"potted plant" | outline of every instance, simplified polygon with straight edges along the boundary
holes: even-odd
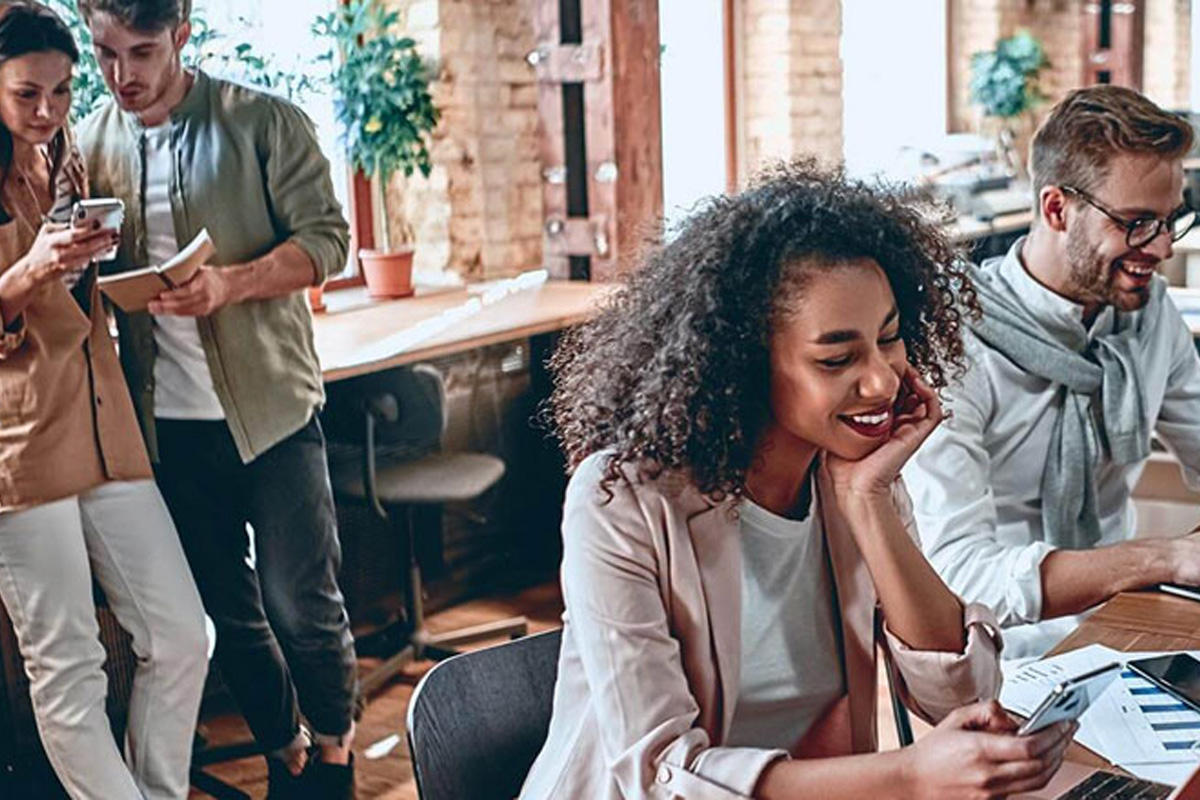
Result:
[[[1037,83],[1040,71],[1049,64],[1039,40],[1026,31],[1018,31],[1014,36],[998,40],[995,51],[974,53],[971,60],[970,96],[972,101],[981,106],[985,114],[1001,121],[997,137],[1000,156],[1015,172],[1023,172],[1019,151],[1015,144],[1016,136],[1013,126],[1016,119],[1028,114],[1038,104],[1046,99]]]
[[[353,0],[315,21],[313,33],[329,38],[333,47],[321,59],[329,63],[334,97],[335,116],[339,124],[351,167],[372,181],[375,207],[384,213],[384,189],[392,175],[401,170],[407,177],[418,171],[427,177],[432,169],[427,139],[440,118],[430,95],[428,73],[412,39],[396,34],[400,13],[385,9],[379,0]],[[396,297],[412,294],[412,247],[409,241],[393,248],[385,218],[380,250],[359,250],[360,264],[371,296]]]

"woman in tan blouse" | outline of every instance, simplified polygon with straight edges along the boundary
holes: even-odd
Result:
[[[186,798],[192,736],[207,666],[203,610],[170,518],[156,488],[97,290],[94,258],[117,243],[116,231],[72,227],[69,217],[73,201],[86,195],[86,176],[66,126],[72,67],[80,55],[69,31],[53,13],[39,5],[13,3],[0,15],[0,597],[13,621],[27,673],[39,732],[51,764],[72,798]],[[93,579],[99,583],[119,621],[132,635],[138,666],[130,702],[125,762],[112,736],[105,711],[106,682],[92,596]]]

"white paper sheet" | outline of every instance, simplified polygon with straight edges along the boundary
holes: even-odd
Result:
[[[1180,783],[1200,762],[1200,714],[1124,668],[1121,674],[1081,717],[1077,741],[1112,762],[1141,777],[1168,783]],[[1000,700],[1007,709],[1026,715],[1030,714],[1050,688],[1060,681],[1115,661],[1122,662],[1160,655],[1162,652],[1121,652],[1099,645],[1093,645],[1058,656],[1024,664],[1004,665],[1005,681]]]

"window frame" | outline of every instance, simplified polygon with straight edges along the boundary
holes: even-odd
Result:
[[[371,183],[361,171],[351,168],[352,172],[348,202],[349,206],[348,212],[351,235],[349,259],[357,259],[358,249],[373,249],[375,245],[374,224],[375,210]],[[330,279],[324,285],[324,290],[328,291],[365,286],[365,278],[360,265],[353,275]],[[347,5],[349,0],[340,0],[342,5]]]
[[[371,249],[375,247],[374,224],[374,204],[370,181],[358,170],[354,170],[351,179],[349,197],[348,220],[351,230],[351,248],[350,259],[357,259],[358,249]],[[342,277],[335,277],[325,282],[324,291],[330,291],[365,286],[365,278],[360,267],[354,274]]]

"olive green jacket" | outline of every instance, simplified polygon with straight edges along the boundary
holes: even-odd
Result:
[[[316,284],[345,267],[350,231],[333,191],[328,161],[320,151],[312,124],[300,110],[285,100],[196,72],[193,87],[170,115],[170,143],[173,161],[169,190],[176,240],[181,247],[206,227],[218,251],[212,266],[240,264],[262,256],[286,241],[296,244],[313,259]],[[241,458],[247,463],[303,426],[324,400],[322,379],[313,341],[311,315],[301,290],[281,297],[233,304],[197,320],[212,379]],[[104,272],[118,272],[148,264],[144,208],[144,128],[135,115],[122,111],[111,99],[79,125],[78,138],[91,179],[93,197],[120,197],[127,206],[119,254]],[[152,456],[156,454],[154,427],[154,361],[156,354],[152,317],[146,313],[118,314],[122,364]]]

